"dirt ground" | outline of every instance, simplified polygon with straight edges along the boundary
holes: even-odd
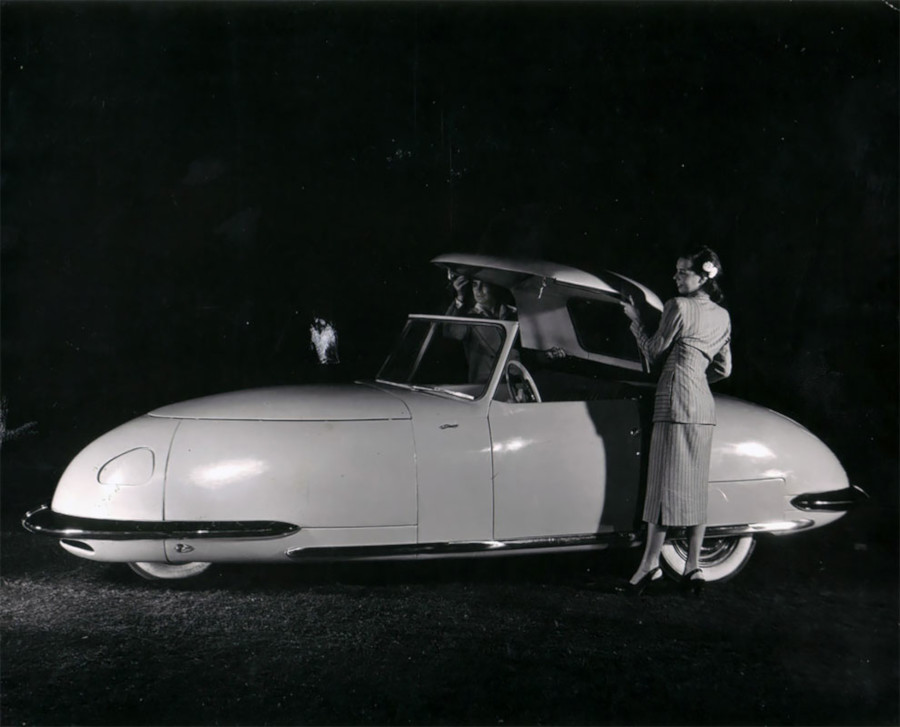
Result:
[[[143,581],[123,566],[96,564],[68,556],[54,543],[5,523],[2,538],[2,725],[601,724],[898,724],[898,590],[896,542],[851,517],[826,529],[785,538],[761,540],[749,565],[735,580],[707,588],[701,599],[684,596],[670,583],[638,600],[615,590],[636,563],[637,551],[414,563],[260,566],[222,566],[193,582],[171,585]]]

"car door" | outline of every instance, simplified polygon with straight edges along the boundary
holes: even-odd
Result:
[[[492,402],[489,416],[494,474],[494,538],[499,540],[633,531],[640,496],[642,435],[638,401],[630,398],[592,401],[568,401],[533,403]]]
[[[378,382],[404,387],[402,397],[412,417],[417,487],[418,544],[441,547],[449,544],[465,550],[482,548],[493,539],[492,457],[488,414],[491,398],[502,374],[501,367],[492,361],[488,369],[489,378],[471,383],[466,358],[462,355],[463,343],[457,339],[455,329],[494,328],[500,348],[496,353],[496,362],[508,358],[517,329],[516,322],[413,315],[407,328],[408,345],[404,345],[388,359],[379,376]],[[459,356],[453,356],[454,348],[442,346],[441,338],[459,348]]]
[[[409,402],[413,415],[416,449],[416,468],[418,484],[418,540],[419,544],[478,543],[491,541],[493,536],[493,495],[491,485],[492,468],[489,431],[486,413],[488,402],[423,401],[410,398]]]

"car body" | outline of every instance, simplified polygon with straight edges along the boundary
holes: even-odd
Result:
[[[62,474],[51,503],[26,514],[25,528],[56,538],[67,552],[90,560],[128,563],[145,577],[179,578],[200,573],[211,563],[407,558],[557,551],[641,544],[641,511],[655,380],[631,336],[619,302],[630,297],[650,318],[662,311],[661,299],[639,283],[611,272],[596,275],[548,262],[460,254],[439,256],[432,261],[453,276],[460,274],[501,285],[515,300],[519,320],[413,314],[376,379],[348,384],[264,388],[206,397],[156,409],[107,433],[81,451]],[[709,581],[730,578],[744,566],[760,533],[787,534],[827,525],[842,516],[859,496],[833,452],[803,426],[771,410],[719,394],[710,472],[707,538],[702,561]],[[489,342],[487,374],[473,377],[465,356],[474,336]],[[686,551],[676,529],[663,552],[669,572],[679,573]],[[566,358],[551,362],[541,351],[563,348]]]

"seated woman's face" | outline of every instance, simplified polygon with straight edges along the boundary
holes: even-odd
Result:
[[[472,291],[475,302],[483,306],[490,306],[496,301],[496,292],[493,285],[489,283],[475,279],[472,283]]]

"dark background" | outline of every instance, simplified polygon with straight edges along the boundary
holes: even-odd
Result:
[[[609,266],[645,281],[666,298],[675,256],[704,242],[721,252],[735,331],[736,374],[721,389],[775,407],[803,421],[835,448],[857,482],[896,507],[897,379],[897,11],[878,2],[840,4],[401,4],[8,4],[3,6],[3,394],[8,442],[3,464],[40,467],[38,501],[79,446],[125,419],[174,400],[253,385],[372,376],[407,312],[440,309],[447,282],[426,261],[441,251],[474,250],[544,257],[593,269]],[[309,348],[309,325],[316,314],[336,324],[342,364],[324,371]],[[3,495],[18,494],[18,478],[8,479]]]
[[[833,3],[116,3],[3,3],[2,8],[2,327],[3,494],[5,510],[47,499],[64,465],[83,445],[118,423],[172,401],[250,386],[374,376],[407,312],[441,310],[447,301],[446,279],[427,260],[443,251],[478,251],[541,257],[590,269],[615,268],[669,297],[677,254],[705,242],[720,252],[734,329],[735,372],[719,389],[775,408],[805,423],[835,450],[856,482],[878,498],[894,527],[897,504],[898,299],[898,17],[890,2]],[[323,368],[310,348],[309,326],[316,315],[331,321],[338,330],[340,365]]]
[[[398,723],[897,724],[898,340],[898,2],[659,3],[2,3],[2,218],[0,421],[2,428],[2,712],[9,724],[300,724]],[[312,569],[250,566],[220,569],[210,582],[161,589],[69,555],[18,527],[23,511],[49,499],[63,467],[89,441],[124,421],[172,401],[258,385],[348,380],[373,376],[408,312],[444,310],[450,293],[428,259],[444,251],[478,251],[546,258],[591,270],[613,268],[670,297],[675,257],[704,242],[720,252],[734,331],[735,372],[716,389],[777,409],[804,423],[828,444],[872,500],[838,524],[798,537],[762,539],[746,571],[696,604],[665,590],[659,599],[636,605],[614,590],[633,571],[636,551],[594,557]],[[340,364],[322,367],[310,347],[309,326],[318,315],[338,328]]]

